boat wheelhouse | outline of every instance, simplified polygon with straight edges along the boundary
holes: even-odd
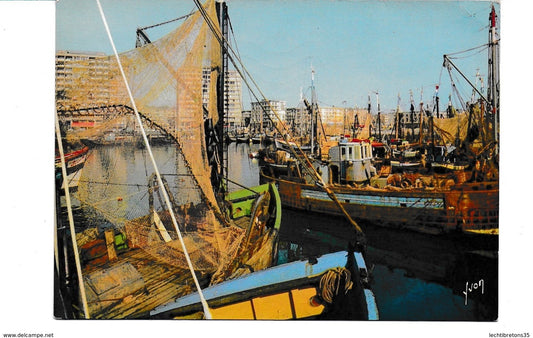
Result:
[[[372,146],[370,142],[364,141],[347,141],[341,140],[337,145],[330,148],[328,153],[329,157],[328,169],[329,171],[330,183],[336,183],[340,184],[347,183],[358,183],[368,181],[371,177],[376,175],[376,170],[372,164]]]

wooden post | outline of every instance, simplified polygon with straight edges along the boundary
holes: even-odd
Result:
[[[114,244],[114,238],[115,234],[113,229],[110,229],[105,231],[105,237],[108,255],[109,261],[113,261],[117,259],[117,255]]]

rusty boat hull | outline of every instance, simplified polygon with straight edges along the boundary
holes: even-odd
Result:
[[[498,235],[499,231],[499,187],[498,182],[485,182],[481,183],[464,183],[455,185],[448,189],[393,189],[368,187],[360,188],[347,185],[333,185],[329,186],[350,216],[359,221],[367,221],[371,223],[388,227],[403,228],[425,233],[436,234],[459,232],[471,234]],[[261,172],[261,180],[266,181],[273,181],[277,184],[283,206],[295,209],[324,214],[342,215],[340,210],[323,189],[318,186],[309,184],[294,178],[274,177]]]

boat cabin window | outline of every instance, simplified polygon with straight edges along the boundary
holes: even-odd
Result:
[[[349,147],[348,150],[348,155],[347,159],[350,160],[354,159],[353,158],[353,147]]]
[[[341,160],[346,160],[346,151],[345,147],[341,147]]]

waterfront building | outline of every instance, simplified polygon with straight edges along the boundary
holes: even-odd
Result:
[[[226,95],[224,99],[224,108],[225,120],[230,130],[244,125],[244,121],[242,115],[242,79],[236,70],[227,70],[225,77],[225,89]],[[209,90],[211,83],[211,72],[209,68],[203,68],[202,97],[204,105],[205,107],[209,101]]]
[[[302,102],[298,107],[294,108],[286,108],[286,123],[289,129],[294,135],[301,136],[307,133],[308,130],[310,130],[311,120],[311,116],[303,104]]]
[[[104,53],[65,51],[58,51],[56,54],[56,106],[58,110],[65,110],[103,106],[108,104],[110,97],[111,85],[107,79],[109,78],[110,64],[109,59]]]
[[[244,126],[243,114],[242,113],[243,108],[242,101],[242,80],[239,73],[235,70],[228,70],[225,77],[225,90],[227,94],[225,98],[224,106],[226,119],[227,123],[231,129]]]
[[[251,120],[252,128],[256,130],[273,130],[273,121],[278,121],[276,113],[279,118],[280,122],[285,122],[286,118],[286,101],[267,100],[263,100],[259,102],[251,102]]]
[[[320,106],[319,109],[320,116],[326,135],[338,135],[342,134],[349,133],[351,129],[356,111],[354,108],[339,107],[331,106],[332,107],[324,106]]]

